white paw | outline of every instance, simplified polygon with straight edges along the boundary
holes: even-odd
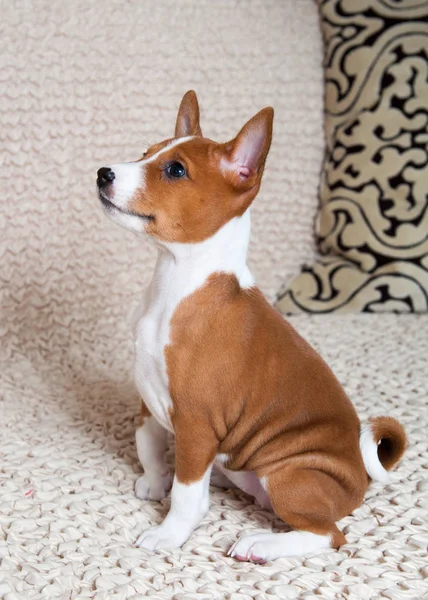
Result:
[[[277,557],[271,552],[272,548],[272,536],[276,534],[268,533],[265,534],[255,534],[243,536],[236,541],[229,550],[227,554],[241,561],[247,561],[262,564]]]
[[[149,551],[179,548],[189,537],[190,533],[183,528],[176,524],[174,527],[162,524],[161,525],[150,528],[142,533],[136,541],[136,545]]]
[[[306,556],[320,550],[325,550],[331,548],[331,534],[321,535],[306,531],[291,531],[286,533],[266,533],[247,535],[238,539],[229,550],[228,555],[242,561],[249,561],[257,563],[262,563],[282,557],[299,556]]]
[[[169,471],[165,475],[159,474],[144,474],[136,481],[135,488],[135,493],[138,498],[144,500],[151,500],[158,501],[166,497],[172,485],[172,477]]]

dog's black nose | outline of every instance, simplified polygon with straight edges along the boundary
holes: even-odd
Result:
[[[112,182],[115,178],[115,174],[113,170],[111,168],[107,167],[103,167],[98,170],[97,175],[97,182],[98,186],[102,187]]]

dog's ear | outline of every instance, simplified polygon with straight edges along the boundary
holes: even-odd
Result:
[[[263,173],[265,162],[271,145],[274,111],[272,107],[268,107],[263,109],[245,124],[236,137],[230,142],[225,145],[226,149],[226,155],[222,162],[227,176],[235,187],[244,190],[251,188],[259,182]]]
[[[183,97],[179,109],[176,122],[175,133],[175,137],[177,138],[189,136],[202,136],[202,133],[199,122],[199,107],[196,94],[193,90],[189,90]]]

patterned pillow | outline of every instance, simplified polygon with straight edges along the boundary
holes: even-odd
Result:
[[[428,0],[319,0],[325,48],[325,117],[326,149],[320,188],[320,210],[316,225],[321,258],[314,266],[304,267],[301,274],[280,294],[277,306],[283,313],[310,312],[315,313],[376,311],[425,312],[428,308]]]

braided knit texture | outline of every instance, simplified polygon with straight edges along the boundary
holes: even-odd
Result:
[[[281,523],[239,491],[212,489],[210,513],[181,550],[148,554],[133,545],[139,532],[163,518],[169,503],[142,502],[134,497],[133,486],[140,472],[133,439],[139,403],[132,381],[132,344],[129,319],[152,272],[155,254],[152,244],[117,227],[103,216],[94,192],[96,169],[110,163],[136,159],[147,144],[171,136],[180,96],[191,87],[199,93],[204,133],[213,139],[228,140],[255,111],[270,103],[276,107],[275,137],[260,196],[254,205],[251,266],[263,290],[271,300],[280,284],[315,257],[312,230],[322,152],[322,50],[316,6],[311,0],[208,0],[108,1],[16,0],[2,3],[0,71],[1,88],[0,317],[0,596],[6,600],[70,599],[119,600],[151,597],[161,600],[305,598],[418,600],[428,594],[426,553],[427,533],[427,319],[414,316],[295,317],[292,322],[322,353],[352,396],[362,419],[383,413],[400,418],[407,430],[411,446],[388,486],[372,485],[363,506],[341,523],[349,543],[341,549],[302,559],[282,559],[260,567],[226,558],[225,551],[241,532],[281,528]],[[168,460],[173,466],[173,447]]]
[[[242,492],[212,488],[210,513],[181,550],[149,554],[133,546],[138,533],[163,519],[169,503],[142,502],[134,497],[133,486],[140,472],[133,439],[139,401],[128,376],[133,354],[125,341],[128,331],[123,323],[115,328],[115,339],[104,337],[96,353],[87,354],[87,346],[75,342],[64,355],[23,354],[21,348],[9,346],[2,354],[0,369],[2,374],[1,491],[0,591],[6,593],[5,600],[48,598],[93,598],[100,600],[151,597],[158,599],[210,599],[327,598],[421,600],[428,591],[426,554],[428,517],[426,378],[426,357],[428,353],[427,322],[423,317],[359,316],[347,317],[294,317],[292,322],[331,364],[356,405],[362,420],[381,413],[398,417],[406,428],[411,445],[388,486],[371,484],[364,504],[341,523],[349,543],[338,551],[331,550],[309,558],[281,559],[263,566],[236,562],[224,553],[239,534],[282,527],[272,514],[258,507]],[[106,318],[103,325],[107,331],[109,322]]]

